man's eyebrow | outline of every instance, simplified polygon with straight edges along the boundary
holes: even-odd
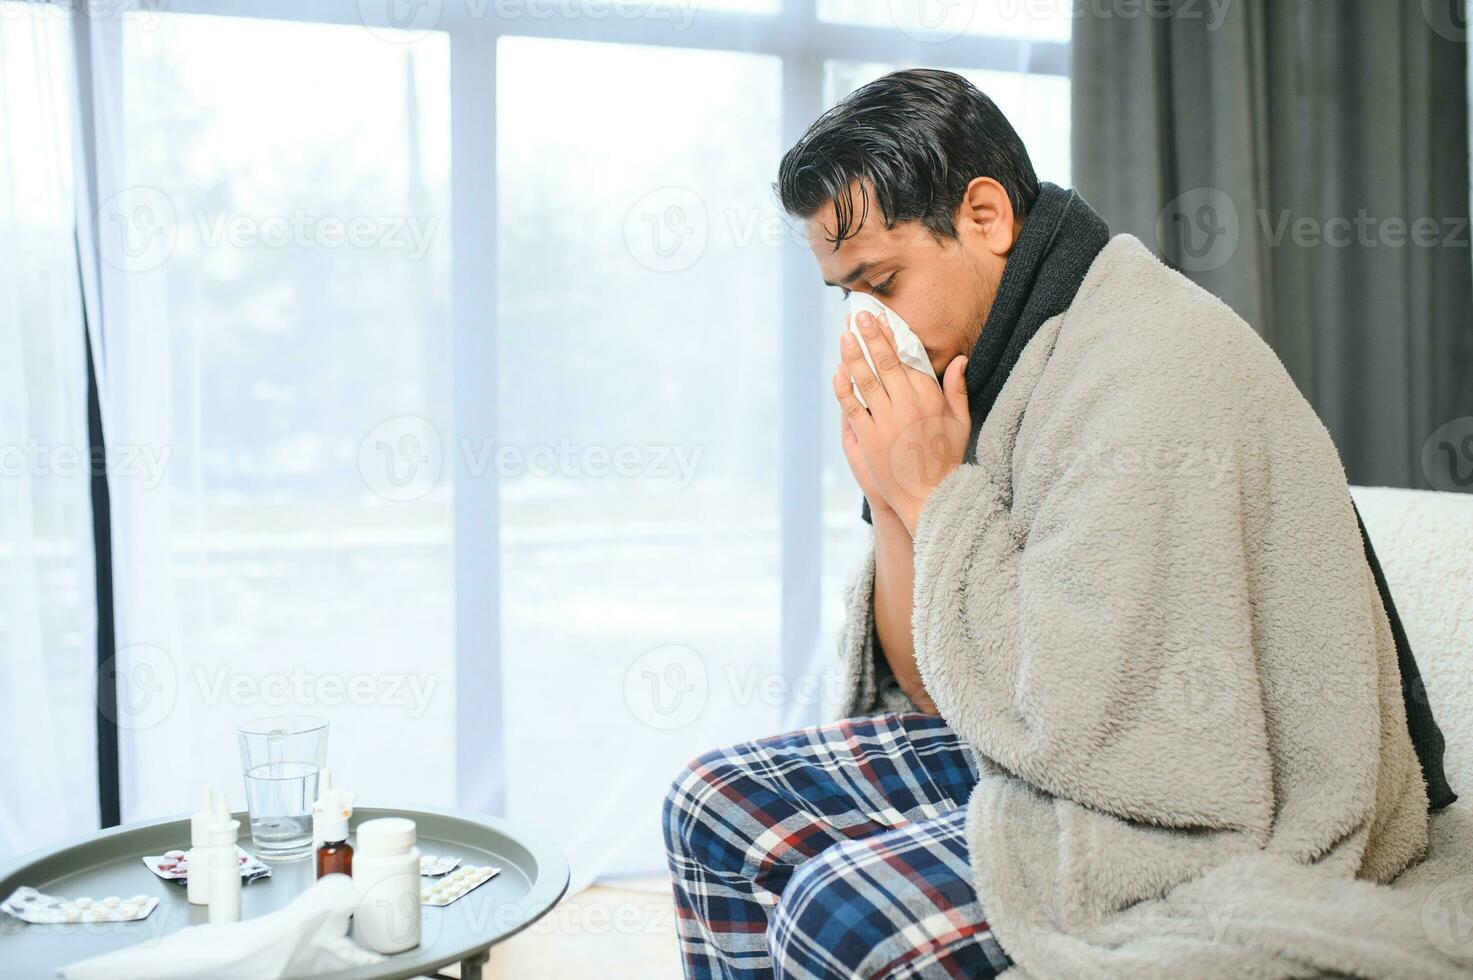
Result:
[[[837,282],[833,282],[828,280],[824,280],[825,285],[832,286],[847,287],[863,276],[878,263],[872,261],[865,261],[856,266],[846,275]]]

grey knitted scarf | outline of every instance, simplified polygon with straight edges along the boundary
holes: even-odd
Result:
[[[972,427],[965,458],[973,463],[979,431],[1021,353],[1043,323],[1068,309],[1092,263],[1109,241],[1108,225],[1076,192],[1045,182],[1024,221],[1023,228],[1006,262],[1003,277],[987,319],[966,366],[965,379],[968,392]]]
[[[968,360],[965,373],[972,427],[965,458],[973,463],[979,431],[1022,351],[1044,322],[1068,308],[1094,259],[1109,241],[1109,229],[1101,217],[1075,192],[1044,181],[1005,264],[1003,276],[984,326]],[[872,524],[868,500],[863,501],[862,518]]]

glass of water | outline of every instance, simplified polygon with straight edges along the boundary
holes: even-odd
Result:
[[[312,833],[311,808],[318,796],[318,776],[326,761],[328,724],[324,719],[305,716],[281,716],[255,720],[239,726],[237,732],[253,841],[259,859],[270,861],[287,861],[305,857],[311,854]]]
[[[257,856],[264,861],[288,861],[306,857],[311,853],[312,835],[312,806],[317,797],[319,768],[309,763],[284,762],[258,765],[244,773],[252,837]]]

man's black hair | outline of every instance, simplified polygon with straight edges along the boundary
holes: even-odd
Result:
[[[1007,192],[1017,219],[1023,219],[1038,195],[1038,180],[1027,151],[1017,133],[993,101],[964,78],[952,72],[929,69],[896,71],[860,88],[820,116],[782,159],[775,188],[785,211],[803,219],[811,218],[828,200],[835,202],[834,248],[856,232],[865,219],[872,187],[886,227],[917,219],[937,237],[956,237],[954,215],[969,183],[978,176],[996,179]],[[862,191],[857,213],[849,184],[858,180]]]

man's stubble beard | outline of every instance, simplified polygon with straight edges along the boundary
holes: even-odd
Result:
[[[973,308],[964,328],[965,355],[970,356],[982,334],[998,291],[1002,275],[1001,270],[995,276],[991,275],[986,267],[974,260],[975,283]]]

